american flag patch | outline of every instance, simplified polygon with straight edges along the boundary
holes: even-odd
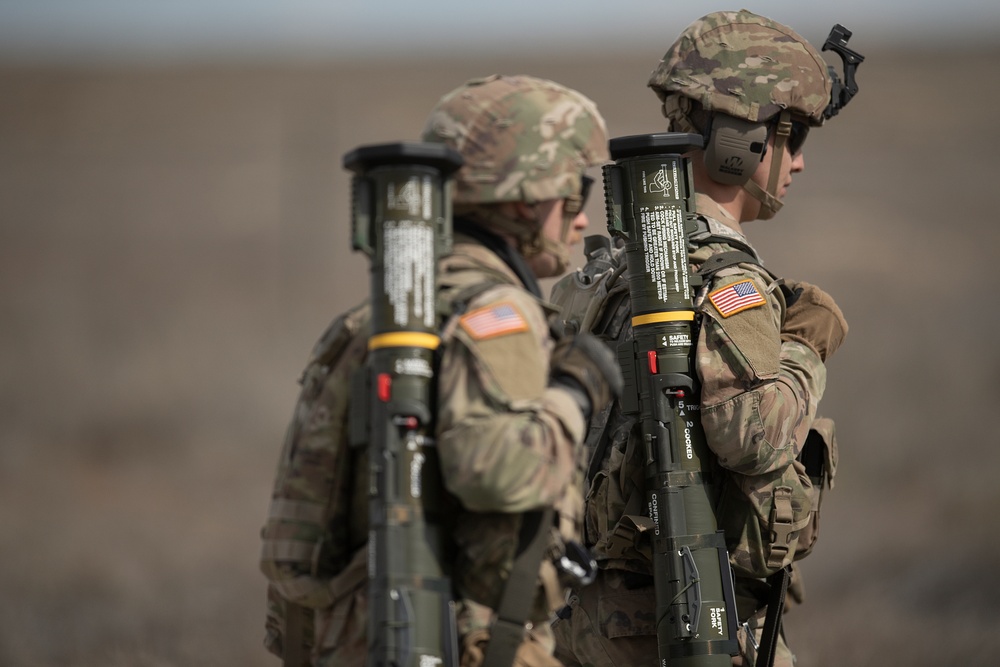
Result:
[[[723,317],[727,317],[744,310],[763,305],[766,301],[756,287],[752,280],[749,279],[729,285],[714,291],[707,296]]]
[[[507,334],[527,331],[529,327],[526,321],[514,306],[509,303],[501,303],[477,309],[466,314],[460,318],[460,324],[474,339],[481,340]]]

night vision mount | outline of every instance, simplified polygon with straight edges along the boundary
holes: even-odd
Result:
[[[827,65],[832,82],[831,100],[823,114],[826,120],[838,114],[841,109],[846,106],[858,91],[858,86],[855,80],[855,73],[858,65],[865,60],[863,56],[847,47],[847,43],[852,36],[852,32],[841,25],[837,23],[832,29],[826,41],[822,47],[822,51],[832,50],[839,55],[843,63],[844,79],[842,83],[833,65]]]

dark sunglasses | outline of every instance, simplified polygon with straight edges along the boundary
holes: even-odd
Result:
[[[791,127],[787,143],[790,153],[793,157],[797,155],[801,152],[809,132],[810,126],[802,121],[792,120]],[[767,141],[765,140],[763,151],[761,153],[761,161],[766,156],[767,148]],[[772,124],[768,126],[768,134],[774,131],[776,125]]]
[[[582,175],[580,193],[575,195],[571,195],[565,198],[563,212],[567,215],[575,216],[580,214],[586,204],[594,179],[586,175]]]
[[[806,123],[800,121],[792,120],[790,134],[788,140],[788,145],[791,155],[795,156],[801,152],[809,132],[810,128]]]

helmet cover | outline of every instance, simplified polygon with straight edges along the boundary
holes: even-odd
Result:
[[[443,97],[431,112],[422,135],[424,141],[445,143],[462,154],[464,164],[455,176],[454,203],[459,204],[485,204],[512,201],[532,203],[580,194],[584,170],[609,160],[607,126],[592,100],[555,82],[524,75],[510,76],[494,75],[469,81]]]
[[[830,102],[831,82],[827,65],[818,51],[791,28],[745,10],[734,12],[715,12],[700,18],[687,27],[667,52],[651,74],[648,84],[663,102],[669,95],[680,95],[699,103],[706,111],[723,113],[752,122],[766,122],[784,109],[803,118],[811,125],[818,126],[824,122],[823,111]]]

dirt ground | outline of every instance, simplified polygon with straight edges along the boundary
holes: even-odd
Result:
[[[340,156],[358,144],[415,138],[435,99],[467,78],[497,71],[541,75],[583,90],[598,102],[615,136],[663,130],[657,104],[644,83],[660,52],[558,60],[516,59],[96,69],[0,68],[0,486],[0,666],[276,666],[261,647],[264,580],[257,570],[258,543],[280,441],[294,400],[298,373],[315,338],[330,318],[368,289],[366,262],[349,251],[347,183]],[[777,221],[747,228],[775,272],[820,284],[837,298],[852,325],[849,339],[832,362],[823,413],[837,419],[842,459],[817,551],[803,564],[809,600],[786,619],[801,666],[995,664],[1000,650],[999,422],[1000,388],[996,207],[999,88],[989,83],[1000,68],[1000,50],[870,53],[859,74],[861,93],[843,114],[809,137],[806,162]],[[599,202],[590,202],[592,230],[605,230]]]

